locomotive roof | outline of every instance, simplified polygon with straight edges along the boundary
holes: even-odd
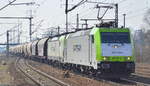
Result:
[[[89,30],[83,30],[73,33],[69,34],[67,38],[79,36],[89,35],[91,31],[91,29]]]

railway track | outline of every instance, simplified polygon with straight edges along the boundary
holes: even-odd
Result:
[[[136,74],[145,76],[146,77],[150,77],[150,68],[148,67],[147,67],[140,66],[136,67]]]
[[[43,72],[45,71],[41,72],[42,71],[38,70],[34,67],[28,64],[27,60],[21,59],[16,62],[18,66],[18,70],[19,68],[20,70],[21,71],[33,81],[38,85],[41,86],[70,86],[66,84],[67,83],[62,82],[59,80],[46,74],[46,73]],[[150,86],[150,80],[146,79],[148,80],[143,79],[135,74],[134,73],[131,77],[118,79],[95,79],[97,80],[103,83],[102,84],[102,85],[111,86]],[[83,76],[84,79],[87,79],[92,80],[92,79]]]
[[[103,86],[150,86],[150,80],[143,78],[145,77],[140,77],[134,74],[130,77],[126,78],[116,79],[109,79],[97,78],[90,76],[88,76],[84,74],[78,74],[71,72],[70,71],[71,75],[76,75],[78,77],[82,77],[82,79],[84,79],[88,81],[90,81],[95,80],[100,82],[100,86],[102,85]],[[96,85],[92,85],[90,86],[94,86]],[[85,85],[80,85],[83,86]],[[44,71],[43,69],[42,71]]]
[[[135,73],[130,76],[131,77],[121,78],[121,80],[122,80],[130,82],[136,83],[136,86],[150,86],[150,67],[148,65],[144,65],[140,64],[139,66],[139,63],[136,67],[136,69]]]
[[[142,77],[136,74],[132,74],[130,77],[122,78],[115,79],[114,77],[114,79],[110,79],[96,78],[95,79],[104,83],[106,83],[110,85],[111,86],[150,86],[150,78]]]
[[[111,85],[112,86],[150,86],[150,80],[146,79],[142,78],[144,77],[139,77],[135,75],[132,75],[129,77],[117,79],[103,79],[99,81],[102,81]]]
[[[18,58],[16,61],[15,65],[18,70],[19,70],[26,76],[30,79],[38,86],[69,86],[69,85],[51,76],[46,74],[46,73],[40,71],[28,64],[26,60]]]
[[[129,82],[135,83],[136,86],[150,86],[150,81],[147,77],[147,79],[143,77],[139,77],[139,76],[133,74],[133,75],[127,78],[123,78],[121,79]]]
[[[127,77],[114,80],[116,79],[107,79],[103,81],[107,81],[105,82],[109,83],[115,86],[116,83],[116,86],[150,86],[150,78],[146,77],[143,77],[137,74],[133,74],[129,77]]]
[[[104,86],[106,85],[107,86],[107,85],[110,86],[150,86],[150,82],[146,80],[142,79],[142,78],[135,75],[132,75],[131,77],[116,79],[105,79],[101,78],[99,79],[97,78],[95,79],[103,83]],[[89,79],[91,78],[86,78]]]
[[[110,85],[111,86],[150,86],[150,78],[142,77],[140,77],[140,76],[136,74],[132,74],[130,77],[122,78],[114,79],[116,78],[112,79],[108,79],[98,78],[94,78],[94,79],[99,81]],[[86,78],[89,79],[91,78]]]

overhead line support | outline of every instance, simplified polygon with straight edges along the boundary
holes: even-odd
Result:
[[[29,30],[30,42],[32,39],[32,21],[33,17],[0,17],[0,19],[29,19]]]
[[[76,5],[69,9],[68,8],[68,0],[66,0],[66,2],[65,12],[66,16],[66,32],[68,32],[68,13],[73,10],[80,5],[87,1],[88,0],[83,0],[81,1]]]
[[[115,27],[118,28],[118,4],[115,4],[116,9],[115,12]]]

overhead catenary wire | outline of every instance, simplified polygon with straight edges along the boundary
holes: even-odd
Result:
[[[92,6],[91,8],[89,8],[85,10],[77,12],[80,16],[81,17],[82,17],[89,14],[89,12],[95,11],[94,10],[90,10],[94,8]],[[71,20],[73,20],[73,18],[76,18],[76,14],[72,16],[70,17],[72,17]]]
[[[71,8],[69,10],[68,7],[66,8],[65,13],[67,13],[75,9],[79,6],[85,3],[86,1],[87,3],[87,0],[83,0],[81,1],[77,4]]]
[[[6,5],[1,8],[0,7],[0,12],[2,10],[13,3],[14,2],[17,0],[14,0],[10,2]]]
[[[18,31],[14,28],[18,28],[16,27],[23,25],[21,24],[22,23],[18,24],[12,27],[5,32],[1,33],[0,36],[2,36],[6,34],[8,30],[9,32]],[[17,36],[21,33],[19,31],[19,34],[15,37],[10,40],[12,40],[17,37],[19,37]]]
[[[83,16],[88,14],[84,14],[90,11],[88,10],[91,9],[92,8],[90,8],[86,9],[87,10],[76,12],[81,16],[79,17],[83,17]],[[82,0],[82,2],[81,0],[82,4],[87,2],[88,3],[92,4],[95,3],[93,4],[98,3],[104,3],[104,1],[107,1],[105,0],[104,0],[100,2],[94,2],[96,1],[92,2],[94,1],[84,0],[86,1]],[[72,16],[71,20],[72,19],[74,19],[72,18],[77,16],[76,15]],[[92,9],[94,9],[94,8],[93,6]],[[82,12],[83,14],[81,14]],[[84,2],[83,3],[83,1],[84,1]],[[107,3],[105,3],[105,4],[106,4]],[[93,11],[93,10],[92,10],[92,11]]]

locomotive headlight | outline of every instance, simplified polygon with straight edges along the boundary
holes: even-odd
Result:
[[[127,57],[127,60],[131,60],[131,57]]]
[[[102,58],[105,60],[108,58],[104,57]]]

